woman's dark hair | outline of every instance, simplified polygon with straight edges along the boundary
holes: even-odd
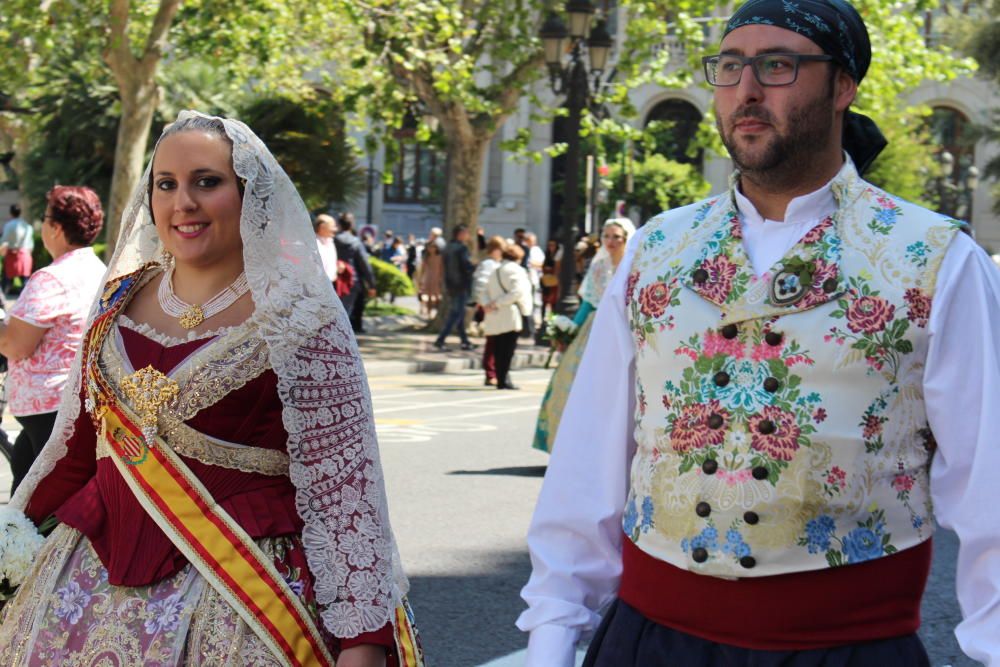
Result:
[[[342,212],[338,217],[338,226],[341,231],[346,231],[348,232],[352,230],[354,226],[354,217],[352,213],[348,212]]]
[[[20,217],[22,210],[20,205],[15,203],[11,205],[9,210],[12,217]]]
[[[68,243],[73,246],[83,247],[92,245],[103,226],[104,215],[100,200],[96,193],[89,188],[81,186],[55,186],[47,193],[48,217],[61,228]]]

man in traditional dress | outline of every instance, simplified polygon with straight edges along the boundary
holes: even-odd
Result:
[[[1000,459],[995,435],[1000,422],[1000,273],[958,223],[901,200],[859,178],[885,143],[871,120],[848,111],[872,58],[869,37],[860,15],[843,0],[749,0],[728,22],[718,54],[705,57],[705,76],[714,87],[718,128],[737,168],[728,193],[655,217],[637,234],[604,297],[567,407],[528,537],[534,570],[522,594],[528,605],[517,625],[530,633],[528,666],[569,667],[580,635],[597,628],[585,666],[929,665],[917,632],[935,521],[959,536],[956,588],[963,615],[956,638],[968,657],[1000,665],[1000,496],[994,478]]]

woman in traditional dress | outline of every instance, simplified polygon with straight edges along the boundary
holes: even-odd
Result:
[[[635,231],[634,225],[629,218],[612,218],[605,222],[602,229],[601,248],[591,262],[582,282],[579,294],[582,303],[573,319],[578,327],[576,336],[562,353],[558,366],[551,378],[540,409],[532,447],[551,453],[562,412],[584,351],[595,312],[605,289],[624,255],[626,243]]]
[[[61,522],[46,540],[33,569],[0,619],[0,665],[333,665],[340,667],[420,664],[403,597],[405,586],[391,533],[366,379],[347,318],[320,263],[307,211],[287,176],[257,137],[243,123],[185,112],[161,135],[150,167],[126,210],[105,288],[94,309],[52,436],[11,503],[38,525],[53,514]]]

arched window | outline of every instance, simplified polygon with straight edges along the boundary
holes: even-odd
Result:
[[[943,151],[950,153],[954,160],[954,170],[952,176],[957,179],[962,177],[969,167],[974,164],[975,152],[975,139],[972,126],[968,117],[962,112],[954,108],[942,105],[933,107],[929,123],[931,134],[935,144]]]
[[[693,104],[681,99],[668,99],[657,104],[649,113],[644,124],[647,128],[654,122],[661,126],[654,129],[656,140],[656,152],[676,162],[695,165],[700,171],[703,166],[703,151],[699,150],[696,155],[690,157],[687,153],[689,145],[694,138],[703,115]]]

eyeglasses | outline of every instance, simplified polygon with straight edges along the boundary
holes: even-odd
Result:
[[[782,53],[770,53],[749,57],[733,54],[724,54],[702,57],[706,80],[713,86],[722,87],[737,86],[740,82],[744,68],[749,64],[759,84],[763,86],[788,86],[796,81],[800,62],[831,61],[832,57],[828,55],[821,55]]]

